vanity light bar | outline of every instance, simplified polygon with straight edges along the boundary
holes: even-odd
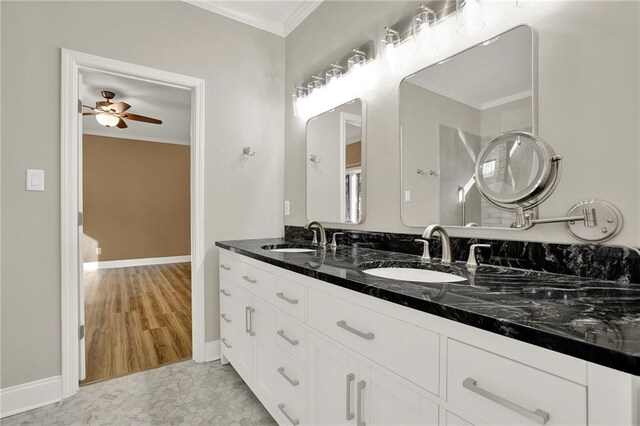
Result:
[[[396,45],[401,43],[413,36],[413,23],[415,18],[424,13],[426,13],[431,16],[433,20],[430,24],[434,25],[446,17],[456,12],[456,1],[446,0],[448,1],[436,0],[427,1],[420,5],[419,10],[397,22],[391,26],[385,27],[385,33],[384,37],[380,42],[384,44],[392,44]]]
[[[339,78],[344,75],[348,74],[351,69],[356,65],[363,65],[375,59],[375,43],[371,40],[352,50],[338,61],[331,64],[325,68],[314,73],[307,79],[300,84],[295,86],[295,90],[293,95],[294,99],[304,97],[311,94],[315,90],[330,82],[335,78]]]

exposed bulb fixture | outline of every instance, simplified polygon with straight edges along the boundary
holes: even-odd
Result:
[[[294,98],[302,98],[306,97],[308,93],[308,89],[303,86],[296,85],[295,88]]]
[[[111,127],[115,126],[119,123],[120,119],[120,118],[114,115],[105,112],[101,113],[100,113],[95,116],[98,123],[106,127]]]
[[[385,35],[384,37],[381,41],[385,46],[389,46],[394,47],[400,42],[400,36],[398,32],[399,31],[394,30],[387,26],[384,27],[385,31]]]
[[[367,59],[366,55],[364,52],[354,49],[352,50],[353,54],[348,60],[348,71],[351,71],[359,68],[366,63]]]
[[[411,27],[413,36],[418,46],[433,52],[437,51],[438,47],[434,35],[432,28],[436,24],[437,16],[433,10],[423,5],[420,5],[418,13],[412,18],[412,23]]]
[[[312,93],[323,86],[323,82],[324,80],[320,77],[314,75],[313,77],[312,75],[312,81],[308,84],[307,88],[307,93],[310,94]]]
[[[339,65],[335,64],[331,64],[331,68],[326,72],[326,83],[328,84],[334,81],[342,75],[342,71],[343,67]]]
[[[471,35],[480,31],[484,28],[485,24],[483,16],[482,0],[456,0],[456,13],[458,29],[457,32],[462,35]]]

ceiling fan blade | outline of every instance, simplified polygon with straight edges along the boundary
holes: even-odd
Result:
[[[162,121],[158,119],[143,116],[134,114],[126,113],[125,112],[124,117],[125,118],[132,120],[137,121],[154,124],[162,124]]]
[[[97,115],[98,113],[94,111],[90,112],[85,112],[81,114],[83,115]]]
[[[94,110],[96,108],[91,106],[86,105],[82,105],[82,107],[87,108]]]
[[[119,123],[118,121],[117,127],[123,129],[128,127],[128,126],[125,121],[121,118],[120,117]]]
[[[118,113],[122,113],[127,110],[131,107],[130,105],[124,102],[116,102],[112,104],[109,107],[111,111]]]

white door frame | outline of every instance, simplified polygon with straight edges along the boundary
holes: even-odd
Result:
[[[81,173],[79,166],[78,106],[79,92],[78,83],[79,71],[87,69],[190,90],[192,94],[191,111],[191,230],[192,300],[192,335],[193,361],[205,362],[204,235],[204,162],[205,82],[201,79],[100,57],[62,48],[61,55],[61,316],[62,334],[61,359],[62,399],[75,395],[79,388],[79,342],[78,335],[79,321],[78,272],[83,265],[78,252],[79,231],[78,226],[78,186]]]

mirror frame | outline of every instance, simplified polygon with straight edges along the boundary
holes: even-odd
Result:
[[[367,125],[367,111],[366,104],[363,99],[358,97],[350,100],[312,117],[307,120],[305,124],[305,154],[304,158],[305,178],[305,214],[307,221],[314,220],[318,220],[324,224],[340,226],[349,226],[360,225],[364,223],[366,219],[367,205]],[[308,127],[310,122],[324,114],[329,113],[359,100],[361,104],[361,133],[362,137],[361,152],[361,196],[362,204],[361,219],[358,223],[342,222],[337,222],[323,221],[322,219],[309,217],[309,205],[308,182],[307,170],[309,158],[309,153],[307,141]]]
[[[532,79],[531,84],[532,96],[532,134],[538,137],[538,36],[534,28],[526,24],[520,24],[498,34],[494,34],[471,46],[455,53],[445,58],[439,60],[404,77],[400,82],[397,89],[398,97],[398,109],[397,113],[398,119],[399,154],[400,160],[400,189],[398,198],[400,203],[400,215],[402,224],[408,227],[422,227],[430,225],[417,225],[407,223],[403,214],[403,207],[404,199],[403,195],[404,187],[403,156],[403,134],[401,112],[401,108],[402,100],[400,96],[400,88],[403,82],[420,72],[430,68],[477,47],[490,40],[497,37],[502,36],[516,29],[524,27],[528,29],[531,33],[531,64],[532,68],[531,73]],[[464,229],[500,231],[509,231],[518,230],[518,228],[496,227],[481,226],[471,227],[451,225],[441,225],[448,230]],[[438,189],[437,197],[439,198],[440,194]]]

